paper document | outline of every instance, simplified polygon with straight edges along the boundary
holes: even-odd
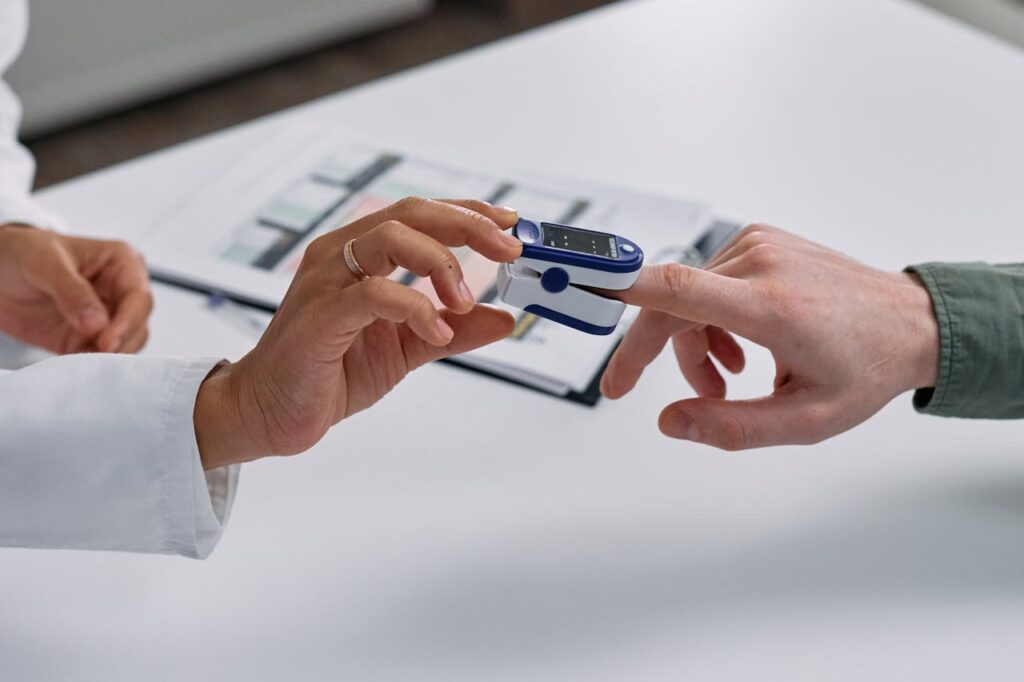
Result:
[[[543,178],[527,174],[471,169],[344,136],[319,127],[295,126],[284,129],[206,183],[136,239],[155,277],[224,294],[238,300],[273,309],[280,303],[311,239],[384,207],[406,196],[473,198],[516,208],[523,217],[624,234],[642,246],[650,262],[678,258],[714,220],[705,205],[610,188]],[[604,337],[588,335],[508,307],[495,299],[496,264],[465,248],[456,249],[468,286],[478,300],[508,309],[517,319],[516,331],[508,339],[457,358],[458,362],[558,395],[581,394],[590,387],[629,321],[629,311],[616,334]],[[429,282],[402,270],[391,276],[422,291],[437,302]]]

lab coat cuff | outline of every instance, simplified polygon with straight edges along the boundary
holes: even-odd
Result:
[[[38,228],[61,232],[66,228],[63,221],[55,214],[41,206],[37,201],[29,197],[1,195],[0,200],[0,225],[11,224],[23,224]]]
[[[218,543],[229,516],[238,482],[239,465],[231,465],[204,472],[196,438],[193,417],[196,399],[201,384],[221,359],[198,359],[184,364],[174,381],[163,422],[167,440],[165,451],[169,453],[181,453],[185,456],[169,463],[163,488],[166,502],[167,534],[165,550],[194,558],[206,558]]]

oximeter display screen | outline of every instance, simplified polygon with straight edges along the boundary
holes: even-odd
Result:
[[[542,223],[543,233],[543,242],[545,246],[586,254],[612,258],[617,258],[615,239],[613,235],[606,234],[546,223]]]

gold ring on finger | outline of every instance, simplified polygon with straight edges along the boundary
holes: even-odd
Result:
[[[356,239],[354,238],[349,240],[344,244],[343,251],[344,259],[347,266],[357,280],[362,281],[370,277],[370,276],[360,265],[356,259],[353,251],[353,247]]]

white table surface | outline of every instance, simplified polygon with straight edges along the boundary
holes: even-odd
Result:
[[[631,397],[590,410],[440,365],[421,369],[372,410],[341,425],[308,455],[246,465],[230,527],[210,560],[82,552],[0,550],[0,679],[466,680],[1007,679],[1024,663],[1024,425],[922,418],[901,398],[863,427],[819,446],[729,454],[660,437],[654,423],[663,404],[690,394],[664,355]],[[618,5],[272,117],[306,117],[452,156],[706,199],[736,218],[770,220],[887,268],[930,259],[1013,260],[1024,254],[1024,56],[1016,50],[902,0],[643,0]],[[267,131],[265,120],[50,189],[45,198],[88,232],[145,222]],[[207,315],[193,295],[158,286],[150,353],[239,356],[253,339]],[[756,395],[770,387],[771,358],[755,350],[749,373],[733,382],[735,396]]]

